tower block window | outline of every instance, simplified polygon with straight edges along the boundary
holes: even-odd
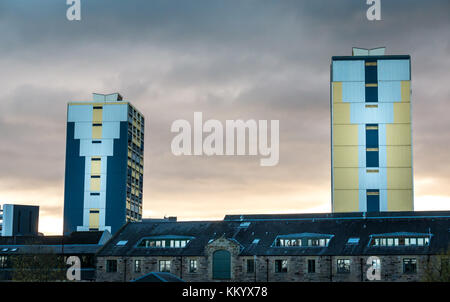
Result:
[[[366,167],[374,168],[379,167],[379,142],[378,125],[376,124],[367,124],[366,127]]]

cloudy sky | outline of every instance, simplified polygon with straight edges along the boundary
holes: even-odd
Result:
[[[0,5],[0,202],[40,205],[40,231],[50,235],[62,233],[66,115],[67,101],[90,101],[92,92],[106,93],[119,92],[143,112],[146,119],[144,194],[144,217],[177,216],[181,219],[221,219],[225,214],[250,213],[330,212],[330,155],[329,66],[332,55],[350,55],[352,45],[367,48],[387,46],[387,54],[411,54],[412,60],[415,210],[450,210],[450,121],[449,117],[450,81],[450,1],[391,1],[382,0],[382,21],[370,22],[366,19],[366,0],[327,1],[273,0],[107,0],[82,0],[81,21],[67,21],[65,0],[49,1],[2,0]],[[170,147],[174,134],[169,131],[172,121],[179,119],[193,120],[193,111],[202,111],[204,119],[253,119],[280,120],[280,161],[276,167],[259,167],[259,157],[239,157],[173,156]]]

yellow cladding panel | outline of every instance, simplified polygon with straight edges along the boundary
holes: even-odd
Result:
[[[411,124],[386,124],[386,145],[411,145]]]
[[[102,122],[102,114],[103,110],[101,109],[93,109],[93,122]]]
[[[411,159],[412,155],[412,151],[410,146],[386,146],[387,162],[387,167],[411,167],[412,162]]]
[[[334,193],[334,202],[333,200],[334,207],[333,211],[336,212],[358,212],[359,210],[359,197],[358,190],[335,190]]]
[[[387,193],[387,205],[388,211],[413,211],[413,194],[412,190],[388,190]]]
[[[410,102],[410,96],[411,92],[410,87],[410,81],[401,81],[401,101],[404,102]]]
[[[358,145],[358,125],[354,124],[356,125],[333,125],[333,145],[337,146],[340,145],[351,145],[355,146]]]
[[[96,210],[91,210],[89,214],[89,228],[99,228],[99,211],[98,209]]]
[[[358,168],[334,168],[334,173],[333,177],[334,181],[334,187],[336,190],[349,189],[357,189],[359,188],[358,177]]]
[[[101,171],[101,161],[99,160],[91,160],[91,175],[100,175]]]
[[[95,139],[101,139],[102,137],[102,127],[101,125],[97,126],[94,126],[93,124],[92,129],[92,138]]]
[[[411,121],[410,115],[411,115],[410,107],[410,103],[395,103],[393,104],[394,108],[394,123],[410,123]]]
[[[90,181],[90,191],[100,191],[100,178],[91,178]]]
[[[333,103],[342,102],[342,82],[332,82],[332,87],[333,99]]]
[[[410,168],[387,168],[387,189],[412,189],[412,169]]]
[[[358,146],[335,146],[333,149],[333,163],[334,167],[358,167]]]
[[[333,123],[336,124],[350,124],[350,103],[336,103],[338,104],[333,104]]]

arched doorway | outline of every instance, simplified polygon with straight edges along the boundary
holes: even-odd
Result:
[[[229,251],[223,250],[218,250],[213,253],[213,279],[231,279],[231,255]]]

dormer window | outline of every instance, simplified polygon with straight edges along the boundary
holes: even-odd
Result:
[[[170,236],[156,236],[143,238],[137,245],[137,247],[148,248],[183,248],[195,237],[184,236],[172,235]]]
[[[279,247],[327,247],[331,239],[335,235],[328,234],[306,233],[300,233],[296,234],[281,235],[277,236],[274,243],[274,246]]]
[[[378,234],[374,234],[370,236],[369,246],[376,247],[385,247],[408,246],[429,246],[432,234],[424,233],[408,233],[400,233]]]

